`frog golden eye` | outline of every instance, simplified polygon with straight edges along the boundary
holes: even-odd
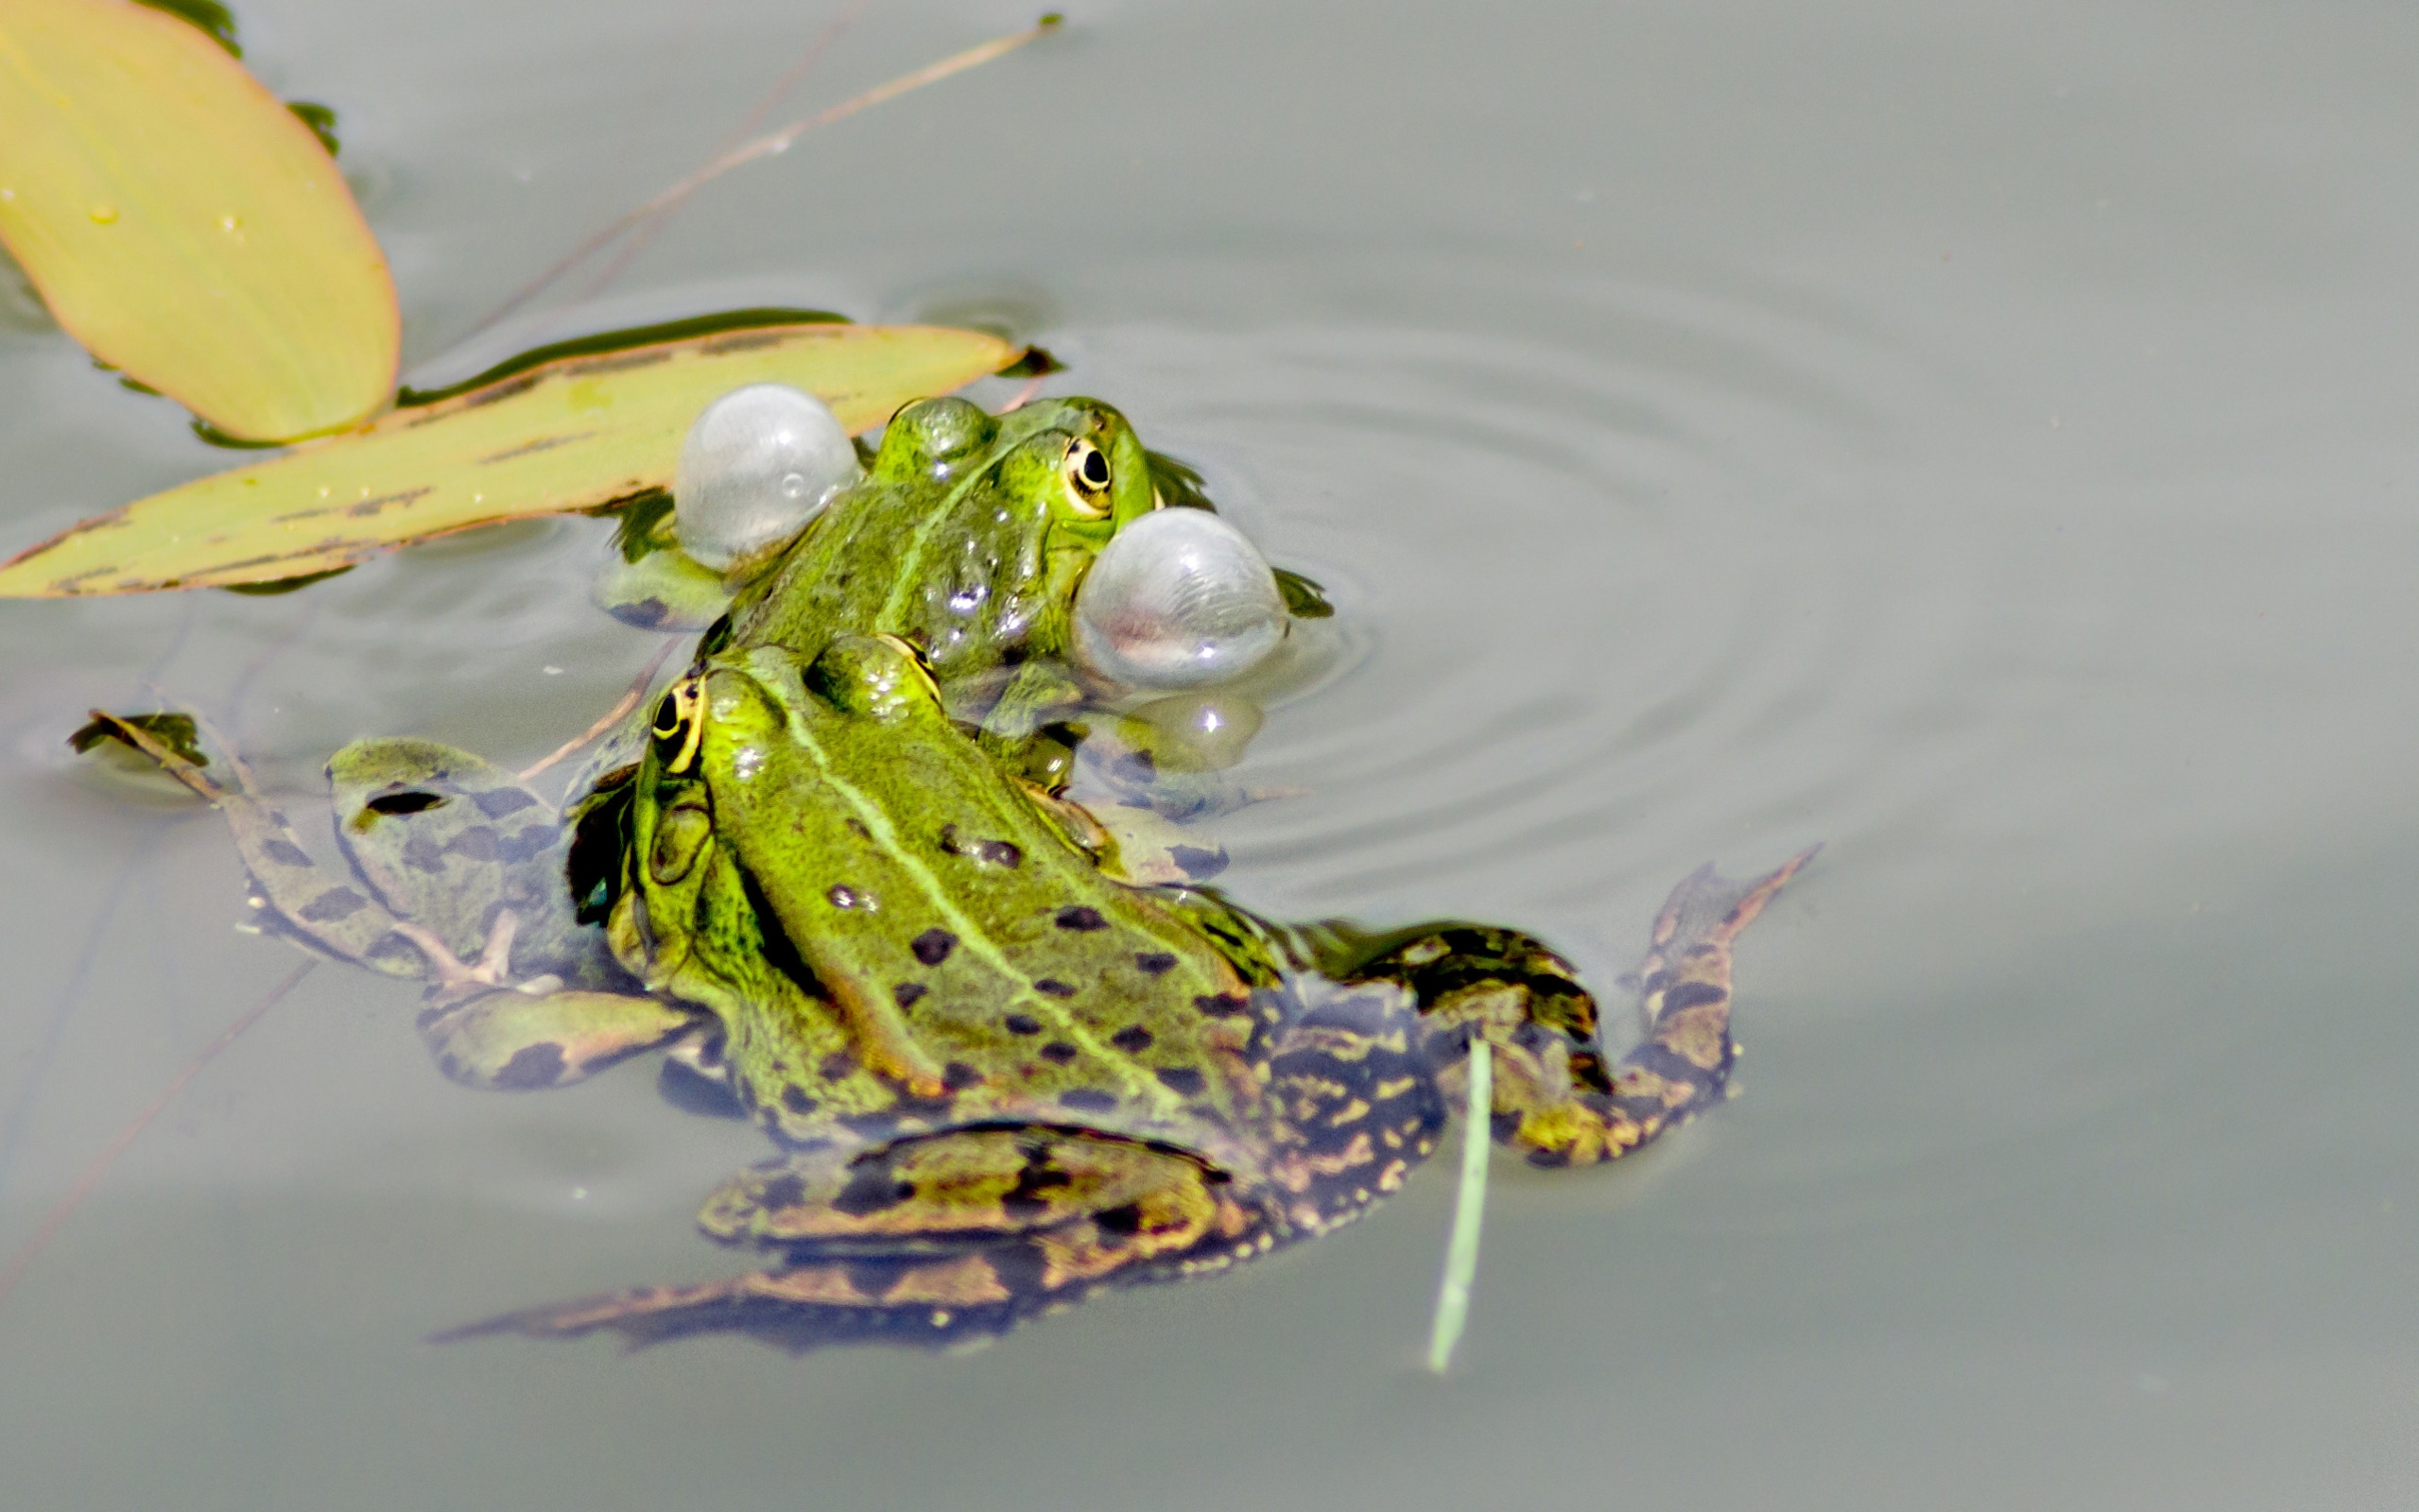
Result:
[[[695,680],[685,680],[670,689],[660,702],[649,730],[663,772],[678,776],[687,771],[694,761],[703,733],[701,722],[697,716],[700,693]]]
[[[1111,511],[1108,491],[1113,478],[1108,459],[1097,445],[1087,439],[1078,438],[1069,445],[1063,466],[1071,499],[1078,513],[1087,518],[1103,518]]]

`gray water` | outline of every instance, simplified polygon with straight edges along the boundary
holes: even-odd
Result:
[[[747,1342],[426,1345],[428,1332],[516,1304],[729,1268],[688,1227],[697,1200],[760,1143],[660,1103],[643,1064],[565,1092],[514,1097],[457,1090],[425,1062],[406,986],[324,967],[192,1085],[112,1172],[0,1311],[0,1499],[26,1507],[2113,1507],[2400,1506],[2419,1468],[2412,927],[2419,363],[2417,16],[2403,7],[2175,4],[1095,5],[1048,43],[819,134],[712,187],[603,295],[460,342],[483,313],[587,233],[701,162],[824,19],[782,2],[246,0],[247,57],[275,89],[338,108],[348,169],[398,272],[409,362],[438,375],[548,335],[777,299],[873,318],[976,318],[1043,340],[1160,447],[1192,458],[1270,554],[1336,590],[1346,653],[1328,686],[1274,711],[1246,775],[1308,793],[1228,820],[1234,891],[1274,914],[1491,916],[1545,933],[1609,985],[1672,882],[1710,856],[1736,873],[1830,842],[1740,950],[1741,1098],[1633,1162],[1554,1175],[1499,1159],[1469,1338],[1448,1380],[1417,1368],[1452,1199],[1440,1167],[1363,1225],[1213,1282],[1114,1297],[963,1359],[844,1350],[794,1359]],[[329,749],[358,734],[419,733],[527,762],[606,706],[659,644],[588,607],[603,525],[557,521],[407,552],[298,595],[0,604],[7,991],[0,1033],[0,1246],[12,1247],[174,1073],[292,968],[285,947],[233,933],[242,874],[215,817],[71,761],[60,743],[88,707],[194,702],[228,725],[298,809]],[[22,309],[0,321],[0,546],[227,463]],[[778,120],[1030,19],[989,2],[874,9]]]

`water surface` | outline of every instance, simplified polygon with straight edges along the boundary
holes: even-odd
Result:
[[[26,1506],[666,1505],[745,1498],[842,1506],[2241,1507],[2390,1504],[2417,1464],[2411,883],[2419,309],[2408,11],[2268,4],[1102,6],[1045,44],[824,133],[713,187],[605,294],[462,343],[481,315],[582,236],[698,163],[821,24],[791,5],[251,0],[246,57],[277,90],[336,104],[351,172],[405,293],[407,360],[436,377],[546,335],[752,302],[1005,322],[1071,361],[1055,390],[1098,393],[1208,473],[1222,505],[1275,556],[1333,586],[1355,658],[1326,688],[1274,712],[1249,774],[1308,793],[1228,821],[1235,891],[1275,914],[1482,915],[1536,928],[1610,984],[1671,882],[1711,856],[1738,872],[1830,842],[1741,948],[1742,1097],[1635,1163],[1549,1177],[1500,1161],[1470,1335],[1449,1381],[1416,1371],[1450,1198],[1439,1169],[1362,1226],[1212,1283],[1116,1297],[963,1359],[852,1351],[792,1359],[748,1343],[425,1346],[427,1332],[523,1302],[728,1267],[688,1227],[700,1195],[760,1143],[658,1102],[643,1064],[543,1097],[462,1091],[424,1062],[406,986],[326,967],[202,1076],[112,1174],[0,1315],[0,1482]],[[589,721],[656,647],[587,606],[604,526],[556,521],[406,553],[297,595],[0,605],[0,843],[18,869],[1,932],[16,966],[0,1029],[0,1245],[12,1246],[182,1063],[291,969],[285,948],[233,933],[241,872],[215,818],[80,769],[60,744],[91,706],[191,700],[225,725],[298,809],[328,751],[358,734],[422,734],[527,762]],[[226,462],[21,311],[0,319],[0,522],[8,547]],[[815,106],[1030,18],[1013,6],[877,7],[799,97]]]

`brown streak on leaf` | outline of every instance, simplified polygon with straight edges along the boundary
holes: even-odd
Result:
[[[632,351],[571,359],[555,371],[562,377],[589,377],[655,365],[670,359],[676,352],[668,346],[637,349]],[[773,337],[776,342],[787,333],[776,331]]]
[[[715,354],[751,351],[769,344],[779,339],[777,333],[770,335],[764,332],[752,331],[733,334],[716,338],[700,349],[704,353]]]
[[[70,596],[260,582],[333,570],[403,544],[514,518],[590,510],[669,486],[682,437],[698,410],[717,395],[750,382],[787,382],[823,394],[852,434],[883,422],[907,400],[949,391],[1001,366],[1013,350],[988,334],[924,327],[801,325],[677,340],[604,359],[567,359],[422,408],[394,412],[343,435],[168,490],[64,532],[0,568],[0,596]],[[307,545],[297,538],[317,520],[322,530]],[[382,491],[348,499],[365,486]]]
[[[566,436],[542,438],[477,458],[479,465],[488,465],[551,450],[594,437],[597,433],[592,430]]]

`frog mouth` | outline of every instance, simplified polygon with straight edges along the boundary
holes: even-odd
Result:
[[[831,1002],[833,995],[804,959],[783,922],[780,914],[756,873],[741,864],[737,868],[745,901],[759,928],[762,958],[794,985],[803,995],[820,1002]]]

